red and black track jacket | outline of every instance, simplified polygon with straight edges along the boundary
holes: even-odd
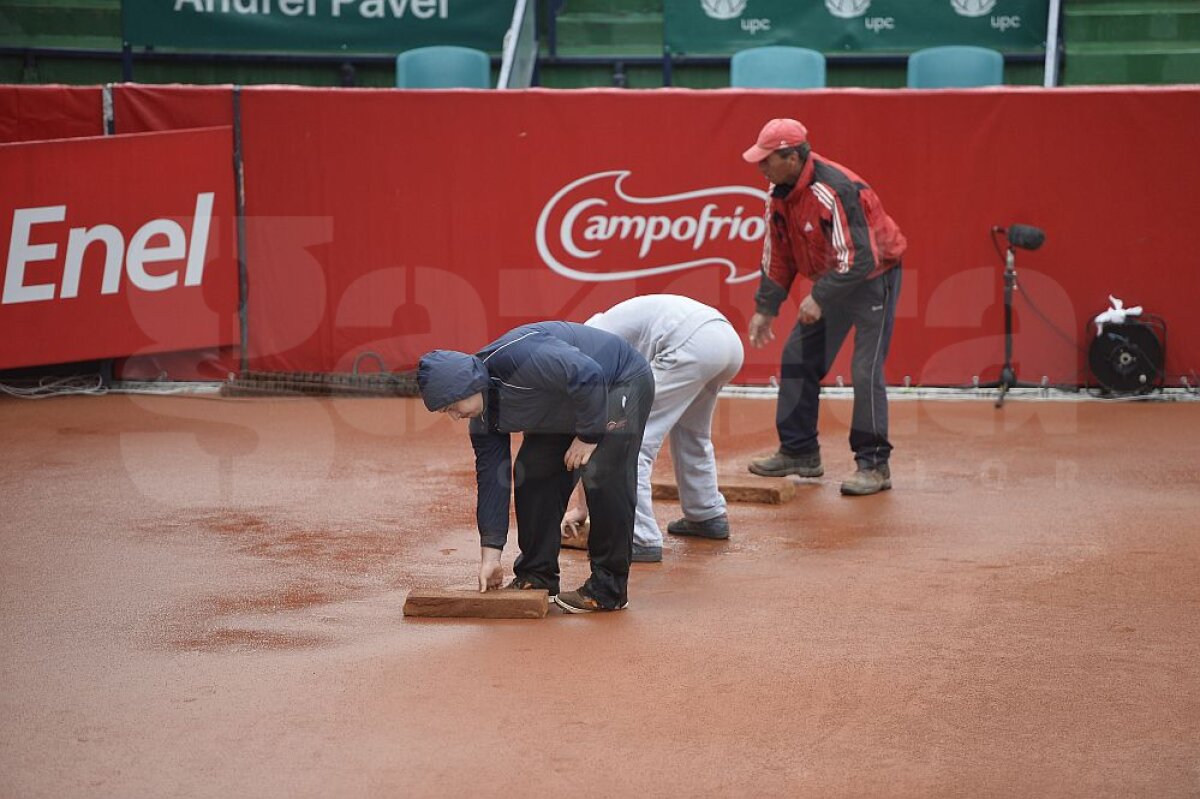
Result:
[[[768,237],[763,260],[761,282],[755,298],[757,311],[775,317],[798,274],[813,280],[812,296],[819,306],[835,303],[857,285],[898,265],[906,247],[906,240],[895,222],[888,216],[874,191],[852,171],[815,153],[811,153],[795,186],[774,186],[768,208]]]

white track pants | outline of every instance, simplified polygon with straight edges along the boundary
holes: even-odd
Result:
[[[634,540],[642,546],[662,546],[663,537],[654,515],[651,496],[651,474],[655,460],[666,436],[670,434],[670,446],[683,514],[690,521],[703,521],[725,514],[726,503],[719,491],[711,435],[711,424],[719,390],[741,369],[744,354],[739,335],[729,323],[715,319],[701,326],[680,346],[658,357],[651,363],[655,382],[655,395],[639,456],[637,503]]]

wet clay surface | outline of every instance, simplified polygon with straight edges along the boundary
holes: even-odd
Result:
[[[628,611],[532,620],[405,619],[400,612],[407,590],[471,585],[478,561],[471,454],[464,427],[423,411],[415,400],[254,400],[114,396],[0,403],[0,797],[785,796],[858,797],[1195,797],[1200,784],[1200,404],[1066,403],[893,402],[894,490],[870,498],[842,498],[836,484],[853,469],[846,441],[847,401],[825,400],[822,424],[825,479],[798,482],[796,498],[783,506],[732,505],[729,542],[668,539],[663,564],[634,564]],[[749,457],[773,449],[773,400],[722,399],[715,432],[720,471],[740,475]],[[562,556],[565,589],[586,576],[586,554],[568,549]],[[656,502],[660,525],[678,516],[677,503]]]

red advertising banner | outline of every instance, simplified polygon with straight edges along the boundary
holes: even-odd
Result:
[[[237,340],[238,289],[230,127],[173,132],[62,140],[0,145],[0,174],[5,190],[0,202],[0,241],[5,243],[4,272],[0,287],[0,369],[228,344]]]
[[[719,307],[742,331],[753,308],[766,181],[739,157],[767,118],[793,115],[806,123],[816,152],[844,164],[870,182],[909,241],[887,377],[892,384],[959,385],[997,379],[1004,356],[1003,263],[990,238],[991,228],[1019,223],[1042,227],[1048,238],[1039,251],[1016,251],[1013,353],[1020,380],[1077,383],[1087,380],[1088,321],[1114,296],[1166,318],[1170,328],[1166,371],[1171,385],[1200,368],[1200,321],[1190,307],[1200,283],[1186,262],[1200,160],[1188,157],[1200,119],[1200,86],[923,91],[834,89],[817,91],[555,90],[414,92],[250,87],[241,90],[247,214],[249,364],[267,370],[348,370],[365,353],[376,353],[388,369],[409,368],[430,347],[474,349],[517,324],[550,317],[580,321],[635,293],[677,292]],[[113,90],[118,132],[230,124],[231,87],[118,86]],[[750,350],[738,383],[766,383],[778,369],[779,348],[808,286],[798,281],[775,326],[780,338],[767,350]],[[238,365],[229,350],[208,349],[203,357],[155,355],[138,359],[139,368],[185,376],[187,358],[206,363],[199,375],[213,380]],[[845,351],[828,377],[850,379]]]
[[[991,227],[1023,222],[1047,231],[1045,247],[1016,253],[1019,288],[1015,305],[1014,356],[1022,380],[1077,383],[1086,378],[1087,320],[1116,296],[1166,317],[1173,328],[1167,369],[1177,374],[1200,363],[1200,326],[1186,304],[1200,286],[1177,255],[1195,206],[1190,187],[1200,181],[1200,161],[1186,157],[1200,122],[1200,89],[1179,89],[918,91],[560,91],[411,93],[253,88],[243,92],[250,280],[275,306],[251,302],[250,363],[263,369],[348,369],[363,351],[379,353],[390,369],[406,368],[433,346],[472,350],[515,325],[548,317],[580,321],[631,295],[659,292],[683,293],[720,308],[741,331],[753,311],[766,182],[741,156],[768,118],[793,115],[807,123],[814,150],[853,169],[873,186],[909,241],[887,379],[894,384],[959,385],[996,379],[1004,359],[1003,260],[992,247]],[[765,383],[778,370],[779,350],[808,286],[798,280],[776,326],[777,340],[768,350],[749,350],[739,382]],[[850,379],[847,347],[828,379]]]

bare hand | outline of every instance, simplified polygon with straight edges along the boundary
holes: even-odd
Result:
[[[481,561],[479,575],[479,589],[482,594],[491,589],[497,589],[501,587],[503,572],[501,561],[501,551],[488,547],[481,547]]]
[[[799,321],[805,324],[813,324],[821,318],[822,314],[822,310],[810,293],[800,304],[798,316]]]
[[[576,537],[579,533],[579,527],[587,518],[588,514],[586,509],[577,506],[573,507],[569,507],[564,514],[560,523],[560,532],[563,537]]]
[[[593,452],[596,448],[598,444],[584,442],[575,437],[564,456],[564,464],[569,471],[573,471],[581,468],[587,465]]]
[[[762,348],[775,339],[772,328],[772,324],[775,317],[756,312],[750,319],[748,335],[751,345],[757,348]]]

